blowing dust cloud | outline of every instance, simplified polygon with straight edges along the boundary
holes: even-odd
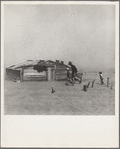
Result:
[[[27,60],[62,60],[66,65],[70,60],[76,65],[79,71],[102,71],[113,70],[115,66],[115,6],[109,5],[41,5],[43,4],[35,5],[7,5],[6,3],[4,11],[4,61],[5,67],[26,61]]]

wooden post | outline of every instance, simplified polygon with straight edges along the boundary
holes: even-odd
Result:
[[[107,78],[107,87],[109,87],[109,78]]]
[[[56,74],[56,70],[57,66],[55,64],[54,68],[55,66],[54,75],[54,79],[56,82],[57,79]]]
[[[46,68],[46,80],[48,80],[48,72]]]
[[[87,88],[89,88],[90,82],[89,82],[87,86]]]
[[[53,85],[51,89],[53,90],[50,92],[54,93],[55,91],[54,87]]]
[[[111,90],[113,86],[113,85],[112,81],[111,84]]]
[[[48,71],[48,81],[51,81],[51,68],[49,66]]]
[[[20,71],[20,80],[22,83],[23,79],[23,67]]]
[[[87,89],[87,85],[84,85],[83,88],[83,89],[86,93]]]
[[[53,67],[53,79],[51,80],[55,81],[55,69]]]
[[[81,81],[82,83],[82,77],[83,73],[82,72],[80,76]]]
[[[91,88],[93,88],[95,80],[92,82],[92,84]]]

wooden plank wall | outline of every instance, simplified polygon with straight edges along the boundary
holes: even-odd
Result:
[[[47,75],[46,71],[40,72],[40,73],[35,70],[32,68],[28,69],[24,69],[23,72],[23,81],[47,81]]]
[[[6,68],[6,73],[11,79],[20,80],[21,72],[21,70],[17,70]]]
[[[66,67],[61,65],[57,65],[56,68],[55,72],[55,76],[56,80],[60,81],[61,80],[66,80],[67,78],[67,74]]]

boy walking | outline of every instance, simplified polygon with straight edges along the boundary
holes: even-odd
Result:
[[[72,82],[74,80],[75,82],[75,79],[79,81],[79,83],[81,83],[81,79],[77,77],[77,68],[71,63],[73,62],[70,62],[67,64],[71,66],[72,74]]]
[[[74,82],[71,80],[70,75],[70,71],[69,70],[71,69],[67,68],[66,71],[67,69],[67,79],[66,84],[67,86],[69,81],[72,85],[74,85]]]
[[[102,72],[99,72],[99,73],[101,84],[104,84]]]

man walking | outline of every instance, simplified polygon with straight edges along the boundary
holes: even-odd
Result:
[[[71,61],[67,64],[71,66],[72,74],[72,81],[75,81],[75,79],[79,81],[79,83],[81,83],[81,79],[77,77],[77,68],[73,65]]]

